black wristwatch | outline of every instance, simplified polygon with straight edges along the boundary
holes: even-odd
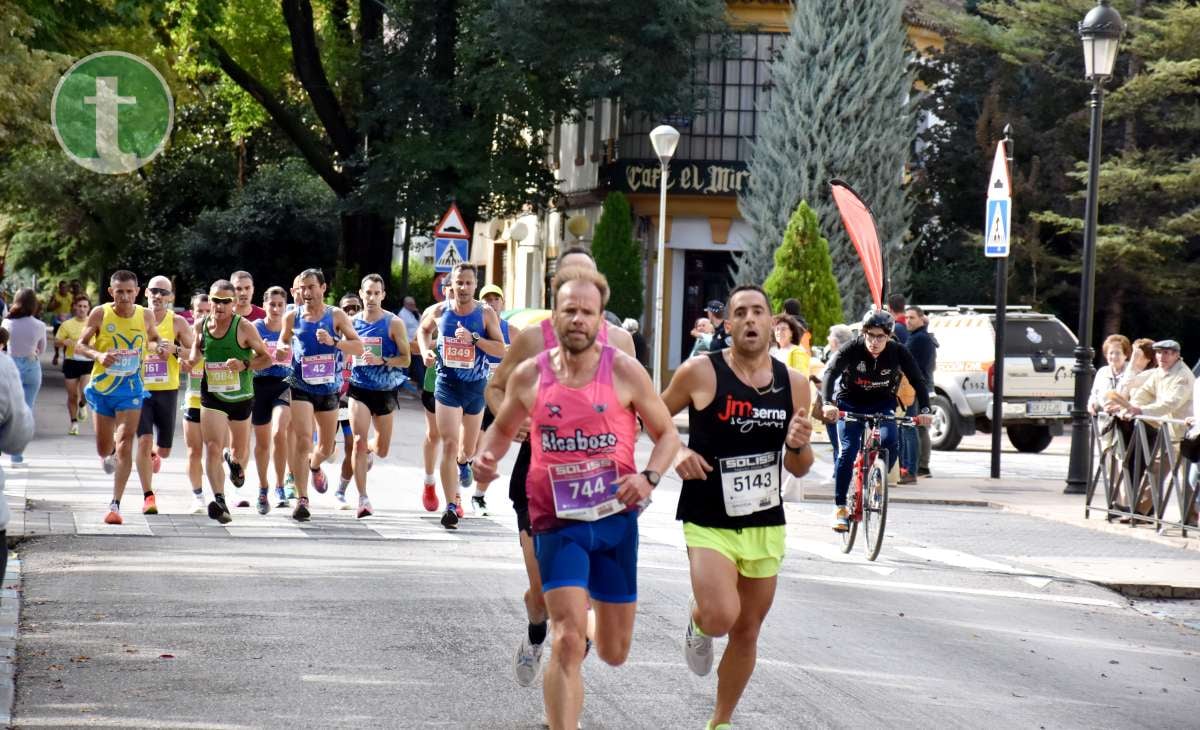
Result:
[[[477,333],[472,332],[471,334],[471,338],[472,344],[477,344],[478,342],[481,338],[479,334]]]
[[[657,472],[648,469],[642,471],[641,475],[645,477],[652,487],[657,487],[661,479],[661,475]]]

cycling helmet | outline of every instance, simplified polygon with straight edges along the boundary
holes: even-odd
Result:
[[[869,328],[880,328],[889,336],[893,333],[894,325],[894,319],[892,315],[885,310],[871,310],[864,317],[861,324],[860,330],[864,332]]]

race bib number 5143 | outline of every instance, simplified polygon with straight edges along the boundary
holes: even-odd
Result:
[[[780,455],[778,451],[760,454],[718,459],[726,513],[732,517],[743,516],[772,508],[781,504]]]

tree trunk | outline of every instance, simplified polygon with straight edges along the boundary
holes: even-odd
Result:
[[[386,280],[390,277],[393,224],[393,220],[365,211],[348,211],[341,214],[340,221],[341,227],[338,250],[339,254],[338,266],[342,271],[356,270],[360,276],[370,273],[379,273]]]
[[[408,296],[410,269],[410,258],[411,236],[412,227],[411,222],[406,220],[404,239],[402,245],[401,279],[398,296],[398,301],[402,306],[404,299]],[[415,336],[412,332],[409,336]]]
[[[1119,287],[1105,293],[1106,301],[1104,308],[1104,320],[1101,332],[1105,337],[1110,334],[1122,332],[1123,307],[1125,294],[1124,288]]]

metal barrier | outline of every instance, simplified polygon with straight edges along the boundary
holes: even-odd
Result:
[[[1123,419],[1107,418],[1102,421],[1094,414],[1090,419],[1090,431],[1094,451],[1086,497],[1085,517],[1090,518],[1092,509],[1103,513],[1108,521],[1118,518],[1128,519],[1131,527],[1141,523],[1151,524],[1161,535],[1167,527],[1178,527],[1186,538],[1189,527],[1196,529],[1196,524],[1188,525],[1188,517],[1194,517],[1197,487],[1190,485],[1187,472],[1190,462],[1180,455],[1180,445],[1172,440],[1170,431],[1161,424],[1187,426],[1184,420],[1137,416],[1132,419],[1132,432],[1128,440],[1120,425]],[[1105,501],[1104,508],[1091,506],[1098,488],[1102,484]],[[1143,501],[1147,493],[1150,498],[1149,514],[1137,512],[1139,500]],[[1167,519],[1166,513],[1173,500],[1178,509],[1178,520]]]

